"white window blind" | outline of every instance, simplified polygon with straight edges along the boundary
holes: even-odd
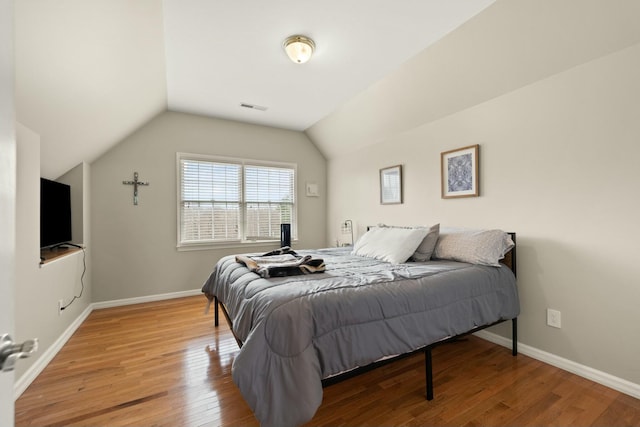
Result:
[[[240,241],[241,176],[241,169],[239,165],[182,159],[181,164],[182,177],[181,194],[181,242],[220,241]]]
[[[199,245],[213,243],[278,240],[280,236],[280,223],[290,223],[294,239],[297,231],[295,209],[295,165],[262,165],[246,160],[229,160],[211,159],[179,153],[179,222],[178,246]]]
[[[294,195],[294,169],[254,166],[245,166],[244,171],[246,235],[247,240],[258,240],[279,239],[280,233],[280,223],[292,223],[293,219]]]

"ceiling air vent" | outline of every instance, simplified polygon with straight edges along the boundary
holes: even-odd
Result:
[[[262,111],[266,111],[267,109],[267,107],[251,104],[245,103],[241,103],[240,106],[244,108],[253,109]]]

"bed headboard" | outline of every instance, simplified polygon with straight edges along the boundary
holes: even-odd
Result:
[[[516,239],[516,232],[508,232],[511,238],[515,245],[510,251],[506,253],[504,259],[500,261],[511,269],[515,276],[517,277],[516,264],[516,250],[517,246]]]
[[[516,232],[507,232],[511,238],[514,243],[514,247],[510,251],[506,253],[504,258],[500,262],[505,265],[511,270],[517,278],[516,261],[517,246],[516,237]],[[372,226],[367,226],[366,229],[368,232]]]

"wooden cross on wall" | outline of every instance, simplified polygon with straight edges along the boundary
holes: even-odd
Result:
[[[132,181],[123,181],[123,184],[128,185],[133,185],[134,191],[133,199],[133,203],[134,205],[138,205],[138,186],[148,186],[149,182],[138,181],[138,172],[134,172],[134,180]]]

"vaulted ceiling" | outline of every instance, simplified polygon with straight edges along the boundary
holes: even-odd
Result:
[[[195,0],[50,0],[44,1],[22,0],[15,2],[16,28],[16,105],[18,121],[41,135],[42,175],[55,178],[82,161],[91,162],[158,113],[168,109],[303,131],[416,54],[491,4],[495,0],[304,0],[247,0],[227,1]],[[286,57],[281,44],[288,35],[303,33],[315,40],[317,47],[311,62],[301,65],[295,64]],[[267,107],[266,111],[241,108],[241,102]]]
[[[134,0],[15,0],[15,95],[17,120],[41,136],[41,174],[54,179],[82,161],[90,163],[156,115],[166,109],[304,131],[327,158],[374,144],[382,139],[486,101],[562,71],[640,42],[640,1],[556,0],[390,0]],[[314,57],[304,65],[291,63],[281,46],[287,36],[300,33],[315,39],[317,47]],[[265,111],[240,107],[243,102],[266,107]]]
[[[281,0],[276,1],[246,0],[229,2],[205,0],[164,0],[164,13],[168,98],[169,109],[298,130],[304,130],[413,56],[457,27],[493,2],[489,0],[326,0],[319,1]],[[284,39],[293,34],[307,35],[315,41],[316,49],[312,60],[305,64],[295,64],[287,58],[282,46]],[[265,107],[265,111],[242,108],[241,103],[254,104]]]

